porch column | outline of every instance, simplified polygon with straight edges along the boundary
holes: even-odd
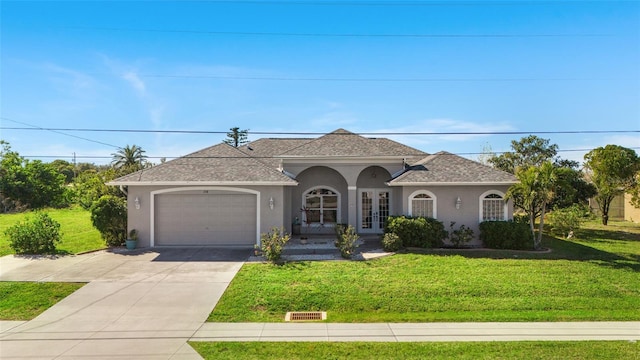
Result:
[[[357,232],[358,227],[357,220],[357,210],[358,206],[357,199],[357,186],[353,186],[349,185],[348,188],[348,224],[353,226]]]

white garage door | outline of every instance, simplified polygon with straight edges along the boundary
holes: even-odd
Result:
[[[235,193],[223,194],[170,194],[156,194],[155,201],[155,246],[206,245],[235,245],[250,246],[256,242],[256,195]]]

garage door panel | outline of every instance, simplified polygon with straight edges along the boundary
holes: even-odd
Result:
[[[255,243],[256,231],[256,194],[160,194],[155,197],[155,246],[182,245],[251,245]]]

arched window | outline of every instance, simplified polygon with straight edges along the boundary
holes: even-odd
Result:
[[[480,197],[480,222],[485,221],[502,221],[507,220],[507,208],[506,203],[504,199],[504,194],[498,191],[489,191],[484,193]]]
[[[326,187],[318,187],[309,190],[303,194],[303,221],[308,225],[329,225],[333,226],[339,222],[340,216],[340,194],[333,189]]]
[[[419,216],[429,218],[437,218],[437,213],[436,198],[434,194],[428,191],[424,190],[418,190],[411,194],[409,197],[408,211],[410,216]]]

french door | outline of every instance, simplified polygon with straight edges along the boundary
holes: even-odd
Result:
[[[384,224],[390,213],[390,192],[386,189],[359,189],[359,222],[358,220],[359,227],[358,231],[362,233],[382,233],[384,229]]]

